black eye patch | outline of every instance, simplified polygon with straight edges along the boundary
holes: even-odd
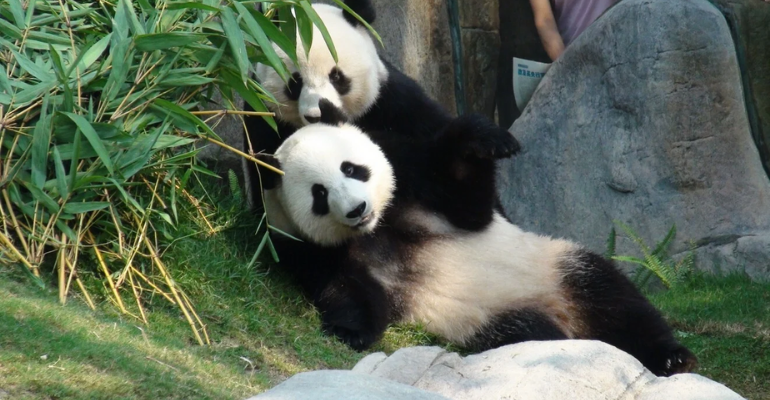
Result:
[[[322,216],[329,213],[328,197],[328,191],[323,185],[319,184],[314,184],[311,189],[311,192],[313,197],[312,212],[316,215]]]
[[[297,101],[299,98],[303,85],[303,81],[301,75],[297,72],[293,72],[292,76],[284,90],[286,95],[290,100]]]
[[[367,182],[370,178],[371,172],[369,168],[365,166],[359,165],[346,161],[344,161],[341,165],[340,169],[346,177],[358,180],[363,182]]]
[[[351,81],[339,68],[334,66],[329,74],[329,79],[332,84],[337,92],[341,95],[345,95],[350,92],[351,88]]]

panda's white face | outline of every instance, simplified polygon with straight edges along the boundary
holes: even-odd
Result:
[[[392,198],[395,184],[392,168],[379,147],[358,129],[350,125],[338,127],[321,124],[315,124],[300,129],[287,139],[276,152],[275,156],[285,174],[275,189],[265,191],[265,199],[271,224],[290,233],[297,233],[318,244],[325,245],[338,245],[353,237],[373,231]]]
[[[274,46],[277,52],[289,69],[293,78],[287,85],[271,67],[261,64],[257,65],[257,77],[263,87],[275,96],[278,104],[269,103],[268,107],[275,112],[280,119],[298,127],[317,122],[336,123],[343,121],[353,121],[367,111],[374,103],[379,93],[380,88],[387,79],[388,74],[385,66],[379,58],[373,41],[365,27],[360,25],[352,26],[343,16],[343,11],[339,8],[323,4],[312,5],[328,30],[337,51],[338,63],[335,63],[319,30],[314,26],[313,40],[308,57],[300,40],[297,44],[297,57],[299,66],[295,67],[290,58],[278,47]]]

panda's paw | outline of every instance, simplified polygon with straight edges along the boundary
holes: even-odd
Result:
[[[664,361],[663,370],[661,371],[663,376],[671,376],[675,374],[691,372],[696,369],[698,364],[696,356],[686,348],[681,346],[670,352]]]
[[[481,159],[495,159],[506,158],[516,153],[520,150],[520,144],[510,132],[501,128],[485,117],[475,114],[471,114],[456,118],[447,126],[446,137],[448,139],[457,140],[456,144],[464,156]]]
[[[340,326],[328,326],[323,330],[328,334],[334,336],[354,350],[359,352],[367,349],[377,340],[377,336],[362,330],[355,330]]]

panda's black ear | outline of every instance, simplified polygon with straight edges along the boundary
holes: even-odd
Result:
[[[280,185],[282,175],[258,163],[257,167],[263,190],[270,190],[275,188]],[[271,166],[280,170],[281,166],[280,161],[272,155],[260,153],[255,155],[255,158]]]
[[[344,3],[354,12],[360,16],[365,21],[370,24],[372,24],[376,18],[376,14],[375,9],[370,0],[346,0]],[[345,18],[351,25],[356,26],[360,24],[360,21],[354,16],[346,11],[342,11]]]

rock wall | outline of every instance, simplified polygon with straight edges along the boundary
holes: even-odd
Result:
[[[754,0],[711,0],[724,14],[731,29],[742,69],[749,119],[755,141],[758,147],[765,170],[770,174],[770,45],[770,3]]]
[[[754,277],[770,276],[770,184],[764,172],[749,128],[735,51],[728,26],[720,12],[705,0],[623,0],[584,32],[553,65],[520,118],[511,127],[525,149],[521,155],[502,164],[499,177],[504,205],[514,222],[529,230],[572,239],[602,253],[614,219],[628,224],[652,245],[663,237],[674,222],[679,231],[672,252],[687,251],[690,241],[697,246],[698,266],[713,271],[741,270]],[[619,240],[619,254],[637,254],[637,248],[628,240]]]

